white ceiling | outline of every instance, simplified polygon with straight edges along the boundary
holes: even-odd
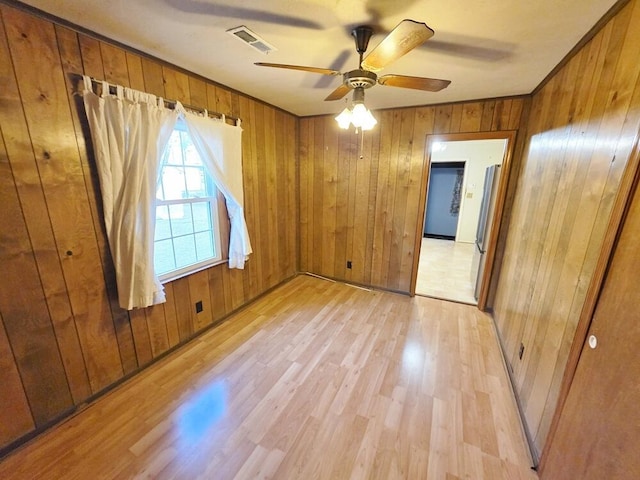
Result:
[[[344,72],[358,68],[358,58],[350,31],[356,25],[371,25],[377,33],[371,39],[369,51],[400,21],[407,18],[426,23],[436,32],[427,42],[385,68],[381,73],[431,77],[451,80],[451,85],[440,92],[434,93],[377,85],[366,91],[366,105],[372,109],[432,104],[530,93],[617,0],[261,0],[82,0],[25,0],[28,4],[76,24],[301,116],[339,112],[346,101],[324,102],[324,98],[340,84],[341,78],[302,72],[253,66],[258,61],[330,68]],[[243,24],[278,49],[268,55],[260,53],[225,32]]]

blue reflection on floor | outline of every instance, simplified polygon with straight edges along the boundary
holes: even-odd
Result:
[[[188,403],[181,409],[178,419],[178,425],[182,439],[190,443],[199,441],[207,432],[212,425],[213,425],[225,415],[226,410],[227,390],[224,382],[218,381],[207,387],[193,396]]]

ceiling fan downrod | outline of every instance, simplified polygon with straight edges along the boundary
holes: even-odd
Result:
[[[367,51],[368,45],[370,39],[373,34],[373,29],[368,26],[357,26],[352,31],[352,35],[355,39],[356,49],[359,55],[359,68],[361,68],[364,53]]]

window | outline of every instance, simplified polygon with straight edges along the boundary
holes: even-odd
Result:
[[[156,221],[154,241],[154,263],[155,271],[161,281],[166,281],[197,271],[221,261],[220,233],[217,209],[217,190],[193,143],[185,126],[180,121],[173,132],[163,155],[156,193]]]

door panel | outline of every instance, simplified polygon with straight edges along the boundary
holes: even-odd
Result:
[[[455,202],[459,206],[461,198],[454,198],[461,193],[455,189],[459,178],[459,172],[464,172],[464,163],[459,167],[447,165],[432,164],[430,176],[425,223],[424,233],[431,236],[455,238],[456,234],[459,215],[459,207],[455,210],[453,207]]]
[[[596,340],[596,345],[584,345],[573,382],[546,458],[542,459],[541,479],[557,480],[570,479],[640,479],[640,456],[637,451],[640,440],[640,253],[638,246],[640,235],[640,195],[637,189],[617,245],[592,322],[588,337]]]

